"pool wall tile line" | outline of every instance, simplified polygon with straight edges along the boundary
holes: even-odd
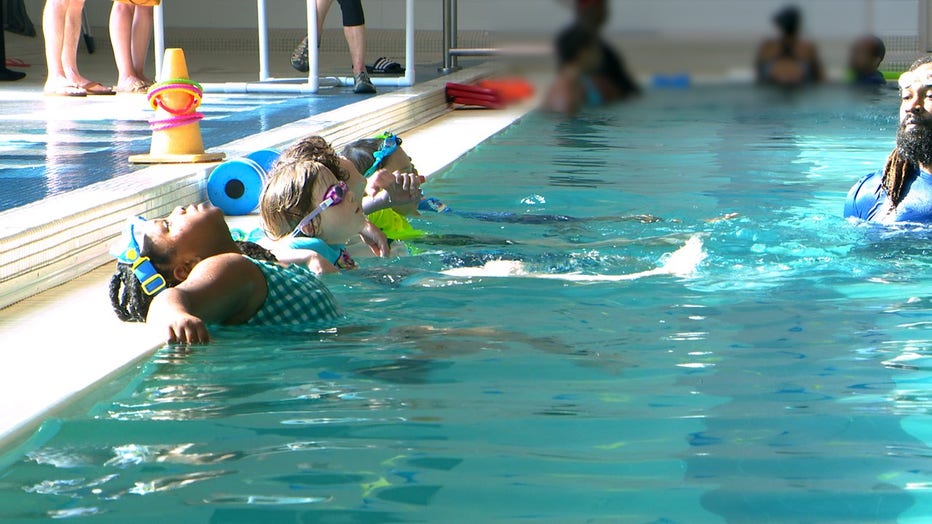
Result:
[[[118,233],[125,217],[132,214],[155,216],[167,214],[173,207],[205,200],[205,182],[214,164],[152,166],[118,178],[93,184],[84,188],[0,213],[0,309],[73,279],[109,261],[108,245]],[[304,136],[315,134],[327,136],[338,148],[349,141],[390,129],[404,131],[449,111],[444,94],[445,82],[467,82],[489,75],[493,70],[491,66],[482,66],[346,106],[246,138],[234,141],[217,148],[233,158],[264,148],[281,148]]]

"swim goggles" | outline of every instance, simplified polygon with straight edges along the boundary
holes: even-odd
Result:
[[[296,226],[292,233],[293,237],[306,236],[301,230],[308,225],[318,216],[327,209],[342,202],[348,190],[348,188],[345,182],[340,181],[336,185],[330,186],[324,196],[324,200]]]
[[[394,153],[402,143],[402,139],[395,134],[390,132],[386,132],[373,138],[384,140],[383,141],[381,148],[373,154],[374,162],[370,168],[364,173],[364,177],[369,177],[379,168],[383,161]]]
[[[144,232],[143,227],[147,220],[140,216],[135,216],[127,219],[121,237],[111,246],[110,253],[121,263],[131,265],[135,276],[139,281],[145,295],[154,296],[167,287],[167,281],[156,269],[149,258],[141,254],[141,246],[144,242]]]

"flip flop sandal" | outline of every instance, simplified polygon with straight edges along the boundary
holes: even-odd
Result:
[[[115,91],[111,87],[107,87],[98,82],[91,81],[81,86],[86,92],[87,95],[92,96],[105,96],[114,95]]]
[[[30,65],[22,60],[15,58],[6,58],[5,63],[6,67],[15,67],[17,68],[30,67]]]
[[[387,75],[397,75],[404,74],[405,70],[399,63],[386,57],[379,57],[372,66],[367,66],[367,70],[370,74]]]
[[[123,87],[117,86],[115,90],[120,94],[146,94],[149,88],[152,84],[141,80],[137,80],[128,87]]]
[[[74,97],[86,97],[88,92],[84,89],[75,85],[62,85],[64,86],[59,86],[51,90],[44,90],[43,92],[45,96]]]

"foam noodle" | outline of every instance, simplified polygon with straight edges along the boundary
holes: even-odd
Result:
[[[226,215],[243,215],[251,213],[258,207],[266,173],[259,164],[248,158],[228,160],[220,164],[211,172],[207,182],[207,191],[208,197],[212,204],[221,209]]]

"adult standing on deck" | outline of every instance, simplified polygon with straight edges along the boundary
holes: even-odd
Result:
[[[850,191],[845,204],[844,215],[880,223],[914,222],[919,223],[932,223],[932,56],[927,56],[916,61],[899,79],[901,98],[896,146],[889,156],[883,169],[867,176],[858,181]]]
[[[144,72],[149,45],[153,27],[153,7],[118,1],[114,1],[111,10],[109,24],[110,36],[119,78],[116,87],[117,92],[126,93],[146,93],[153,81],[146,76]]]
[[[79,71],[77,65],[77,50],[81,34],[81,24],[85,0],[46,0],[43,15],[43,29],[48,75],[44,88],[45,95],[70,96],[111,95],[115,93],[111,88],[85,78]]]
[[[358,94],[371,94],[377,92],[367,72],[365,62],[365,19],[362,7],[361,0],[338,0],[342,12],[344,33],[350,52],[354,81],[354,92]],[[305,37],[303,41],[295,48],[291,59],[293,67],[299,71],[304,72],[309,72],[308,55],[309,40]],[[317,0],[318,24],[318,48],[320,41],[324,22],[334,0]]]

